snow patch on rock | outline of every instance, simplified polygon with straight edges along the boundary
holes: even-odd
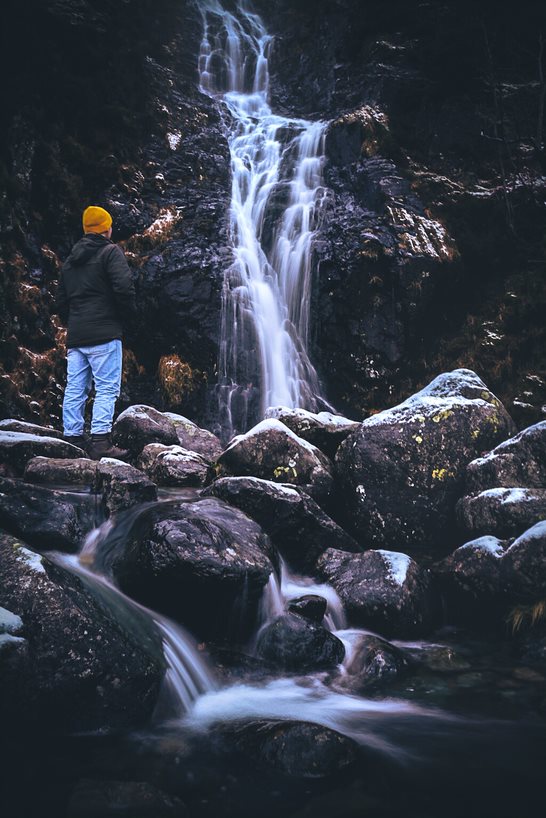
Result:
[[[377,549],[377,553],[380,553],[387,567],[390,579],[400,586],[403,586],[406,579],[408,570],[411,563],[411,558],[406,554],[399,552],[395,552]]]

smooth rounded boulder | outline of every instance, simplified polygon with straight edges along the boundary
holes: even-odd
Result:
[[[312,572],[319,556],[329,547],[357,553],[360,549],[358,543],[325,513],[307,493],[292,486],[254,477],[224,477],[217,480],[205,490],[204,495],[217,497],[242,510],[258,522],[269,535],[281,554],[294,569]]]
[[[327,497],[333,488],[333,465],[323,452],[308,442],[300,438],[277,419],[267,419],[258,424],[245,434],[235,437],[217,461],[221,476],[253,476],[281,483],[306,486],[315,499]]]
[[[457,503],[456,512],[460,527],[466,534],[471,536],[492,535],[503,538],[518,535],[537,522],[546,518],[546,489],[510,488],[495,488],[483,491],[479,494],[464,497]]]
[[[334,667],[344,660],[345,650],[342,642],[323,626],[292,610],[278,617],[262,629],[258,637],[256,650],[258,656],[273,666],[285,671],[298,672],[310,672]]]
[[[229,637],[235,640],[248,638],[254,626],[263,589],[273,571],[276,558],[272,545],[260,526],[240,511],[218,500],[211,498],[192,503],[177,502],[157,503],[136,516],[126,536],[112,549],[107,541],[96,558],[98,567],[111,573],[123,591],[144,604],[173,618],[202,638],[221,639]]]
[[[506,410],[474,372],[464,369],[440,375],[424,389],[401,404],[364,420],[357,431],[349,436],[339,447],[336,462],[348,522],[359,539],[369,544],[411,550],[412,546],[436,548],[456,543],[455,504],[463,493],[466,466],[481,453],[492,448],[513,433],[514,425]]]
[[[22,619],[22,633],[28,645],[28,666],[22,667],[0,699],[0,709],[19,724],[47,725],[58,730],[107,730],[140,726],[151,715],[165,670],[161,637],[151,619],[130,605],[121,612],[120,605],[110,607],[108,599],[88,586],[77,576],[33,551],[15,537],[0,532],[0,604]]]
[[[320,576],[334,587],[341,600],[350,623],[378,631],[381,635],[402,637],[423,633],[431,626],[431,597],[429,576],[406,554],[381,550],[370,550],[360,554],[350,554],[328,549],[318,561],[317,570]]]
[[[174,423],[163,413],[152,407],[140,403],[126,408],[117,418],[113,425],[112,432],[112,437],[115,444],[123,449],[128,450],[133,457],[139,454],[148,443],[161,443],[165,445],[178,445],[179,441]]]

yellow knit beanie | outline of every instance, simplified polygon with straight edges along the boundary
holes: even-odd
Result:
[[[112,217],[106,210],[101,207],[95,206],[89,206],[84,211],[82,219],[84,233],[95,233],[97,234],[106,232],[112,224]]]

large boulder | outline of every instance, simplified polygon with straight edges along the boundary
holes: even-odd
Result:
[[[174,618],[203,638],[247,638],[253,629],[263,589],[274,569],[275,554],[269,541],[260,526],[240,511],[218,500],[210,498],[193,503],[171,502],[157,504],[145,510],[135,519],[126,536],[113,548],[105,541],[103,551],[97,557],[99,567],[111,572],[122,590],[139,601]]]
[[[56,437],[51,437],[40,434],[30,434],[25,432],[9,431],[0,430],[0,472],[9,476],[22,476],[28,461],[33,457],[40,456],[59,458],[85,458],[85,453],[82,449]]]
[[[546,520],[543,520],[530,528],[517,538],[507,550],[502,559],[503,576],[506,592],[513,601],[533,603],[546,598]]]
[[[24,721],[36,725],[46,724],[58,730],[99,730],[131,727],[144,722],[153,711],[164,670],[161,638],[151,619],[131,606],[111,608],[107,597],[92,591],[80,578],[26,547],[24,543],[3,532],[0,536],[0,604],[21,618],[23,623],[22,634],[28,644],[28,664],[0,698],[0,711],[19,723]]]
[[[187,450],[195,452],[201,455],[208,461],[212,463],[216,461],[221,454],[224,448],[219,438],[208,430],[201,428],[184,416],[175,413],[165,412],[164,416],[168,418],[174,425],[178,436],[178,440],[181,447]]]
[[[455,503],[463,493],[464,473],[468,463],[509,436],[514,430],[513,422],[503,407],[474,372],[464,369],[440,375],[424,389],[401,404],[364,420],[358,431],[349,436],[339,447],[336,460],[348,517],[361,540],[390,547],[435,546],[455,538]]]
[[[157,486],[140,470],[128,464],[114,459],[102,458],[98,463],[96,474],[95,490],[102,495],[103,502],[109,514],[118,512],[140,504],[157,500]]]
[[[440,562],[432,566],[431,572],[444,601],[444,612],[448,621],[473,625],[490,624],[498,620],[503,604],[503,556],[508,544],[492,536],[484,536],[466,543]]]
[[[205,485],[211,476],[211,467],[209,461],[196,452],[183,448],[179,445],[167,446],[157,443],[152,443],[144,447],[138,459],[137,464],[156,484],[164,486],[201,487]]]
[[[312,498],[292,486],[254,477],[227,477],[216,480],[203,494],[217,497],[241,509],[259,523],[269,535],[283,556],[293,568],[306,572],[312,571],[319,556],[328,548],[356,552],[360,550],[355,540],[329,517]]]
[[[377,631],[386,636],[408,636],[421,633],[431,626],[431,598],[428,575],[406,554],[381,550],[370,550],[360,554],[349,554],[329,548],[318,561],[317,569],[320,576],[332,585],[338,594],[351,624],[358,625]]]
[[[333,485],[333,464],[318,448],[300,438],[277,419],[267,419],[258,424],[245,434],[235,437],[220,457],[218,463],[222,475],[248,475],[271,480],[275,482],[306,486],[316,499],[329,495]]]
[[[285,671],[300,672],[310,672],[334,667],[344,660],[345,650],[342,642],[327,629],[306,617],[291,611],[280,616],[261,630],[257,643],[257,655],[273,666]]]
[[[49,437],[51,438],[62,439],[63,433],[51,427],[45,427],[34,423],[22,421],[14,418],[7,418],[9,419],[0,420],[0,431],[7,431],[30,434]]]
[[[546,420],[522,430],[518,435],[501,443],[489,453],[469,463],[466,474],[466,488],[468,494],[474,494],[489,489],[500,487],[546,488]]]
[[[25,482],[45,484],[67,485],[71,484],[92,486],[95,482],[98,462],[87,458],[62,459],[39,456],[28,461],[24,473]]]
[[[299,437],[309,442],[326,453],[329,457],[333,458],[340,443],[351,433],[357,430],[359,426],[359,422],[352,421],[340,415],[336,415],[326,411],[315,413],[299,408],[289,408],[281,406],[267,408],[265,418],[275,418],[281,421]]]
[[[121,413],[113,424],[112,437],[115,444],[129,451],[132,456],[137,456],[148,443],[161,443],[165,445],[177,445],[179,441],[174,423],[163,413],[150,406],[137,404],[129,407]]]
[[[488,534],[500,537],[518,536],[535,523],[546,518],[546,489],[510,488],[495,488],[484,491],[478,494],[464,497],[457,503],[456,510],[460,526],[466,533],[475,537]]]
[[[28,541],[37,549],[45,549],[75,551],[79,549],[86,533],[96,526],[96,511],[94,498],[87,494],[66,494],[16,480],[0,477],[0,526],[11,533]]]

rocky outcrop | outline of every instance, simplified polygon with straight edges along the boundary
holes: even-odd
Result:
[[[95,482],[98,463],[87,458],[71,458],[63,459],[41,456],[37,456],[27,462],[24,473],[25,482],[33,483],[65,485],[69,484],[93,486]]]
[[[137,516],[125,539],[111,551],[106,545],[104,560],[98,566],[112,573],[121,590],[144,604],[173,618],[203,638],[221,639],[229,636],[233,640],[246,638],[253,628],[262,591],[273,569],[275,554],[269,541],[259,526],[243,513],[218,500],[210,498],[193,503],[160,503]]]
[[[363,634],[356,644],[352,648],[351,656],[346,663],[346,674],[339,678],[338,685],[355,693],[361,693],[371,689],[384,686],[408,670],[410,663],[403,651],[387,641],[369,634]]]
[[[503,442],[487,454],[471,462],[468,466],[466,474],[466,491],[471,494],[498,487],[513,487],[542,488],[546,487],[546,421],[527,427],[514,437]]]
[[[215,729],[215,733],[222,746],[231,754],[234,750],[254,766],[292,778],[317,779],[332,777],[342,773],[354,765],[358,758],[358,745],[352,740],[336,731],[320,725],[292,720],[273,720],[269,719],[223,725]]]
[[[359,424],[340,415],[336,415],[326,411],[317,413],[313,413],[300,408],[291,409],[281,406],[267,408],[265,418],[275,418],[281,421],[299,437],[307,441],[318,448],[330,457],[334,458],[338,446],[349,434],[358,428]]]
[[[44,436],[52,438],[62,439],[62,433],[59,431],[51,427],[46,427],[33,423],[26,422],[13,418],[7,418],[9,419],[0,420],[0,432],[6,431]]]
[[[311,497],[293,486],[253,477],[227,477],[216,480],[205,492],[205,496],[217,497],[239,508],[255,520],[263,527],[288,563],[298,570],[312,571],[318,558],[326,548],[335,548],[347,551],[360,551],[357,542],[325,513]]]
[[[461,528],[468,534],[475,536],[491,534],[500,537],[507,537],[519,535],[535,523],[546,518],[546,489],[508,488],[495,488],[462,498],[457,505],[457,515]]]
[[[150,619],[131,608],[124,611],[121,620],[119,606],[116,611],[109,607],[108,598],[98,595],[77,577],[27,548],[23,542],[6,534],[0,534],[0,603],[22,619],[22,634],[28,644],[28,661],[23,673],[21,667],[0,698],[1,715],[17,722],[18,730],[22,724],[45,725],[56,730],[95,730],[132,727],[144,722],[154,707],[164,670],[160,637]]]
[[[76,551],[81,547],[85,534],[96,526],[96,510],[94,497],[84,494],[65,494],[7,478],[0,478],[0,526],[11,533],[24,539],[36,549],[72,551]]]
[[[145,781],[101,780],[92,778],[78,781],[72,792],[67,810],[67,818],[187,818],[188,813],[179,799],[169,795],[153,784]]]
[[[506,411],[476,374],[468,370],[458,370],[437,376],[428,386],[399,405],[366,419],[357,431],[340,445],[336,458],[336,467],[340,476],[347,517],[361,541],[396,548],[424,545],[436,547],[456,542],[455,505],[463,493],[465,468],[480,452],[507,438],[515,427]]]
[[[526,531],[513,542],[506,552],[502,560],[505,586],[510,597],[517,602],[537,602],[546,598],[546,520],[543,520]]]
[[[341,641],[329,631],[307,617],[293,611],[292,610],[278,617],[260,632],[257,643],[257,655],[279,670],[295,672],[309,672],[331,668],[339,664],[344,658],[345,650]]]
[[[331,492],[333,485],[333,464],[319,449],[299,437],[278,420],[269,418],[259,423],[248,432],[234,438],[218,460],[221,475],[249,475],[277,482],[308,487],[309,492],[315,499],[324,498]]]
[[[57,458],[76,458],[85,457],[85,452],[81,449],[56,437],[50,437],[40,434],[33,434],[11,431],[0,431],[0,473],[17,477],[23,474],[26,464],[31,458],[38,456]]]
[[[96,474],[95,490],[102,495],[103,502],[109,515],[143,503],[157,501],[157,485],[138,469],[121,461],[102,457],[98,464]]]
[[[160,443],[164,445],[178,445],[178,437],[174,424],[165,414],[150,406],[140,405],[129,406],[117,418],[113,426],[112,437],[116,445],[128,450],[134,456],[138,455],[147,444],[154,443]]]
[[[206,429],[201,428],[187,418],[178,414],[165,411],[164,415],[174,424],[180,446],[185,449],[199,454],[209,462],[215,462],[223,451],[223,447],[219,438]]]
[[[212,472],[209,461],[194,451],[187,450],[178,445],[168,446],[158,443],[152,443],[145,446],[140,455],[137,462],[139,467],[157,484],[162,486],[203,487],[210,479]]]
[[[317,568],[319,575],[333,586],[341,600],[350,623],[372,629],[388,637],[395,635],[401,637],[422,633],[431,627],[431,595],[428,576],[410,557],[402,553],[379,550],[370,550],[358,555],[346,554],[329,548],[319,560]]]
[[[442,561],[432,566],[431,571],[444,602],[444,613],[448,622],[458,622],[469,626],[480,627],[502,621],[502,613],[505,606],[505,585],[504,556],[508,543],[493,536],[484,536],[477,539],[467,542]]]

